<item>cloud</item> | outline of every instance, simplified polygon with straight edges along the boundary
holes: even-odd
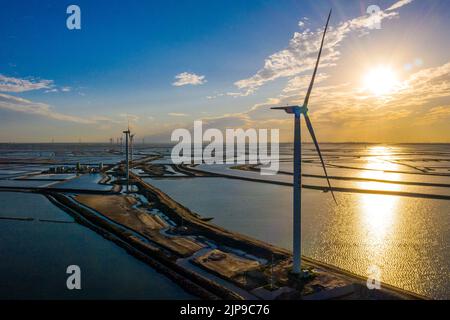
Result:
[[[138,122],[140,118],[138,115],[127,113],[122,113],[118,115],[122,118],[125,118],[125,121],[128,122],[128,121],[131,122]]]
[[[447,98],[450,97],[450,61],[440,66],[424,69],[410,75],[411,76],[401,84],[401,89],[396,92],[390,99],[389,103],[395,103],[398,105],[414,107],[415,106],[423,106],[437,99]]]
[[[248,95],[253,93],[260,87],[269,82],[280,78],[297,76],[302,73],[313,69],[317,58],[317,53],[320,47],[323,29],[312,31],[308,29],[301,32],[295,32],[286,48],[271,55],[265,59],[263,67],[252,76],[235,82],[235,86],[240,90],[242,96]],[[366,15],[342,22],[337,27],[330,27],[327,34],[321,59],[321,68],[334,66],[340,57],[339,46],[349,33],[354,32],[359,32],[363,33],[373,26],[373,17]],[[388,13],[381,11],[377,17],[377,23],[385,19],[391,19],[399,15],[395,12]],[[239,93],[232,93],[236,95]]]
[[[177,87],[181,86],[190,85],[199,85],[203,84],[207,82],[204,75],[198,75],[194,73],[183,72],[175,76],[176,81],[172,83],[173,86],[177,86]]]
[[[434,123],[448,123],[450,119],[450,62],[442,65],[421,70],[411,75],[401,83],[398,90],[393,91],[391,95],[384,98],[369,95],[352,83],[345,83],[337,85],[319,85],[313,90],[311,98],[310,116],[321,141],[368,141],[375,136],[381,140],[397,139],[408,142],[423,138],[418,135],[414,137],[410,125],[430,125]],[[204,119],[208,124],[225,127],[262,128],[279,128],[281,141],[292,141],[292,119],[281,113],[274,113],[269,107],[290,104],[302,104],[304,94],[297,90],[295,95],[286,96],[281,94],[276,98],[269,98],[264,102],[256,104],[246,111],[239,113],[230,114]],[[298,88],[306,87],[310,77],[296,79],[295,84],[288,83],[285,89],[292,87]],[[355,138],[355,132],[365,131],[367,135],[360,134]]]
[[[52,119],[61,121],[77,123],[82,124],[96,124],[115,123],[116,121],[110,118],[101,116],[92,116],[88,118],[85,118],[61,113],[54,110],[48,105],[44,103],[35,102],[25,99],[18,97],[0,93],[0,109],[4,109],[12,111],[17,112],[40,116]]]
[[[448,123],[448,122],[450,118],[450,103],[449,105],[441,106],[434,107],[427,111],[423,116],[418,119],[418,123],[428,125],[438,122],[441,122]]]
[[[63,87],[59,89],[58,88],[54,88],[46,90],[45,93],[49,93],[66,92],[70,92],[72,90],[71,87]]]
[[[307,17],[303,17],[298,23],[298,25],[300,28],[304,28],[308,22],[309,19]]]
[[[288,93],[288,92],[299,91],[303,89],[307,89],[311,81],[311,75],[306,75],[302,76],[298,76],[291,78],[288,82],[286,86],[283,90],[283,92]],[[316,85],[325,80],[330,77],[329,76],[323,73],[316,75],[315,81],[315,85]]]
[[[424,118],[430,121],[439,121],[450,117],[450,111],[447,106],[441,104],[443,99],[450,98],[450,62],[442,65],[421,70],[411,75],[399,85],[397,89],[383,99],[379,97],[371,96],[349,84],[334,89],[329,87],[319,87],[314,90],[314,107],[312,111],[319,122],[326,122],[343,125],[343,124],[360,123],[366,126],[372,121],[378,121],[382,119],[387,122],[402,119],[410,119],[411,124]]]
[[[84,124],[103,124],[117,122],[114,120],[106,117],[98,116],[93,116],[85,118],[61,113],[56,111],[50,106],[44,103],[35,102],[19,97],[6,94],[0,93],[0,109],[40,116],[55,120]],[[44,80],[31,78],[29,79],[23,79],[5,76],[0,73],[0,92],[15,93],[21,93],[36,90],[46,89],[43,93],[67,92],[71,91],[71,87],[63,87],[59,88],[55,87],[53,80]]]
[[[167,114],[170,116],[179,117],[187,117],[188,115],[189,114],[181,113],[176,113],[172,112]]]
[[[209,100],[215,99],[226,95],[225,93],[216,93],[216,94],[205,97]]]
[[[377,97],[361,89],[357,83],[325,84],[330,75],[321,71],[316,80],[317,87],[312,91],[310,114],[320,141],[366,141],[411,142],[430,141],[435,138],[440,141],[443,135],[448,140],[448,125],[450,118],[450,62],[412,73],[394,89],[391,94],[383,98]],[[292,117],[270,110],[271,106],[303,103],[304,93],[312,75],[302,73],[313,68],[316,58],[322,30],[313,31],[306,30],[294,35],[286,49],[277,52],[266,59],[263,67],[250,77],[235,83],[241,92],[215,93],[209,99],[224,96],[240,96],[253,93],[261,86],[276,79],[287,78],[286,85],[278,95],[256,104],[242,112],[202,118],[205,126],[222,129],[229,128],[279,128],[281,141],[292,141]],[[323,66],[333,67],[340,58],[339,47],[350,33],[364,34],[374,22],[368,15],[339,23],[336,27],[330,28],[323,54]],[[381,14],[382,19],[394,19],[399,13],[392,11],[408,4],[413,1],[398,1]],[[434,125],[435,130],[441,133],[432,137],[432,132],[416,130],[419,125]]]
[[[424,69],[409,75],[401,84],[400,89],[383,99],[367,93],[359,88],[353,83],[344,83],[337,85],[326,85],[320,84],[313,90],[311,98],[310,115],[317,134],[319,141],[356,141],[416,142],[436,140],[441,142],[442,137],[417,130],[417,125],[432,126],[439,129],[442,135],[449,134],[445,126],[450,120],[450,61],[442,65]],[[302,92],[297,91],[294,95],[280,95],[275,98],[268,98],[264,102],[255,104],[246,111],[237,113],[230,113],[218,116],[202,118],[205,128],[217,128],[221,130],[228,128],[267,128],[276,128],[280,130],[280,141],[292,141],[292,117],[283,113],[270,110],[271,106],[284,105],[288,103],[302,104],[304,96]],[[310,77],[295,80],[296,89],[307,86]],[[160,137],[169,137],[171,133],[166,133]],[[287,87],[294,86],[288,82]],[[309,139],[306,134],[304,139]]]
[[[41,90],[46,89],[44,93],[71,92],[72,88],[67,86],[59,88],[56,87],[53,80],[29,79],[23,79],[12,77],[5,76],[0,73],[0,92],[20,93],[37,90]]]
[[[34,90],[49,89],[53,88],[53,80],[22,79],[12,77],[8,77],[0,74],[0,92],[7,92],[18,93],[30,91]]]
[[[290,87],[286,88],[286,92],[296,90],[296,82],[305,80],[299,77],[302,73],[312,70],[314,68],[323,33],[323,29],[312,31],[308,28],[300,32],[295,32],[286,48],[271,55],[265,59],[263,67],[250,77],[236,81],[234,84],[239,90],[238,92],[229,92],[223,95],[234,97],[241,97],[250,95],[254,93],[262,86],[269,82],[282,78],[290,78]],[[339,23],[336,27],[330,26],[328,30],[321,58],[321,68],[331,67],[335,66],[340,57],[339,47],[347,36],[353,32],[359,32],[360,36],[364,34],[373,27],[374,23],[380,23],[384,20],[392,19],[398,16],[398,12],[390,12],[380,11],[376,17],[370,15],[366,15],[358,17]],[[410,3],[414,0],[400,0],[385,11],[392,11]],[[300,20],[298,24],[302,30],[305,26],[305,21],[309,20],[305,17]],[[220,95],[208,96],[208,99],[214,99]],[[324,73],[322,76],[327,77]]]
[[[50,106],[46,104],[33,102],[29,100],[4,94],[0,94],[0,108],[18,112],[42,116],[57,120],[87,124],[92,124],[97,122],[95,120],[82,118],[80,117],[63,114],[52,110]]]
[[[392,6],[385,10],[387,11],[391,11],[402,7],[406,5],[411,3],[414,0],[402,0],[398,1],[392,5]]]
[[[288,82],[278,97],[268,99],[264,102],[253,105],[249,110],[240,113],[223,115],[212,119],[217,123],[230,123],[234,120],[247,126],[259,127],[272,125],[290,127],[293,122],[286,118],[279,119],[275,117],[284,117],[269,111],[271,106],[290,104],[301,104],[306,90],[311,79],[311,75],[303,73],[314,68],[321,40],[323,29],[312,31],[307,29],[295,33],[286,48],[271,55],[265,59],[263,67],[252,76],[235,82],[236,87],[241,91],[226,93],[231,96],[243,96],[251,94],[268,82],[281,78],[288,78]],[[329,128],[334,128],[342,126],[346,123],[350,126],[367,121],[378,121],[382,113],[385,120],[390,121],[407,118],[415,113],[408,106],[401,104],[402,100],[391,97],[387,99],[368,98],[366,93],[356,90],[354,84],[344,83],[339,85],[317,86],[313,92],[311,98],[314,103],[311,116],[318,125],[325,124]],[[374,25],[373,17],[366,15],[339,23],[336,27],[330,27],[327,36],[322,55],[321,67],[334,67],[340,58],[339,46],[350,33],[364,34]],[[418,89],[421,85],[414,77],[423,77],[417,74],[399,87],[397,97],[408,88]],[[397,12],[382,12],[378,16],[376,22],[397,17]],[[324,82],[330,75],[321,72],[316,78],[316,85]],[[412,1],[399,1],[391,7],[389,11],[405,6]],[[306,19],[302,19],[299,27],[304,27]],[[442,95],[447,94],[444,88]],[[439,71],[432,71],[437,75]],[[432,72],[428,70],[423,73]]]

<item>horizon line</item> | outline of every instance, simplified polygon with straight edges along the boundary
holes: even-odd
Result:
[[[53,142],[0,142],[0,145],[14,144],[18,145],[31,144],[29,145],[50,144],[59,145],[68,144],[85,145],[94,144],[113,145],[117,145],[117,143],[112,143],[103,141],[81,142],[76,141],[68,142]],[[324,141],[319,144],[389,144],[393,145],[398,144],[450,144],[450,141],[446,142],[390,142],[376,141],[368,142],[370,141],[362,142],[350,142],[346,141],[338,142],[332,142]],[[177,142],[152,142],[136,142],[135,145],[141,145],[146,144],[144,145],[157,144],[172,144],[176,146]],[[291,141],[289,142],[279,142],[279,144],[291,144],[295,142]],[[302,141],[302,144],[313,144],[313,142],[306,142]],[[203,145],[208,145],[210,142],[204,142]]]

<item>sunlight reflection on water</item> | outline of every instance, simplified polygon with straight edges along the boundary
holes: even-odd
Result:
[[[395,218],[397,210],[398,201],[398,197],[370,194],[362,194],[359,198],[360,202],[359,206],[361,213],[361,227],[366,238],[365,241],[374,244],[379,249],[373,254],[376,256],[382,255],[386,248],[385,238],[387,233],[395,232],[395,228],[397,227]],[[360,171],[360,178],[383,179],[385,174],[383,170],[388,170],[393,171],[398,170],[398,165],[387,161],[393,160],[389,152],[389,148],[383,147],[374,147],[369,150],[370,154],[376,156],[371,158],[371,161],[367,163],[366,168],[372,170]],[[395,184],[386,184],[375,182],[367,182],[363,181],[356,183],[358,188],[365,189],[374,189],[386,191],[401,191],[401,185]],[[396,179],[400,178],[397,173]]]
[[[448,201],[377,194],[337,193],[338,205],[334,204],[329,193],[304,189],[302,201],[303,214],[302,219],[302,243],[305,255],[367,277],[370,266],[377,266],[381,271],[381,281],[434,298],[450,298],[450,226]],[[291,249],[292,237],[292,195],[290,187],[219,178],[196,178],[176,180],[148,180],[153,184],[189,208],[205,216],[214,217],[213,222],[228,229],[243,233],[276,245]],[[387,177],[402,182],[403,174],[394,172],[401,170],[401,164],[397,163],[398,155],[392,154],[400,150],[387,147],[369,147],[363,151],[370,156],[365,158],[364,167],[371,170],[354,170],[355,178],[383,179]],[[398,184],[389,184],[372,181],[354,181],[354,187],[391,191],[404,191],[406,186]]]

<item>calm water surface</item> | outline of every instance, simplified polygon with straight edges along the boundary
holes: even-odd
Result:
[[[376,266],[382,271],[382,281],[409,290],[435,298],[450,298],[450,210],[448,201],[366,194],[337,193],[338,207],[334,203],[329,194],[317,191],[303,189],[302,243],[304,254],[366,277],[371,266]],[[292,233],[292,202],[291,191],[289,187],[221,178],[196,178],[192,179],[162,180],[148,179],[148,181],[194,211],[204,216],[214,217],[213,223],[276,245],[291,249]]]
[[[0,217],[33,217],[35,221],[22,221],[0,220],[0,291],[0,299],[192,299],[193,297],[163,275],[133,257],[117,245],[103,238],[89,229],[74,223],[58,223],[40,222],[39,219],[63,221],[69,222],[74,221],[71,217],[53,205],[42,195],[35,194],[0,192]],[[82,290],[70,291],[66,289],[66,268],[70,265],[78,265],[81,269]]]

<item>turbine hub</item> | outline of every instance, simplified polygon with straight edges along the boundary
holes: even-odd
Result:
[[[309,109],[305,106],[301,106],[303,107],[299,107],[298,111],[302,114],[307,114],[308,110]]]

